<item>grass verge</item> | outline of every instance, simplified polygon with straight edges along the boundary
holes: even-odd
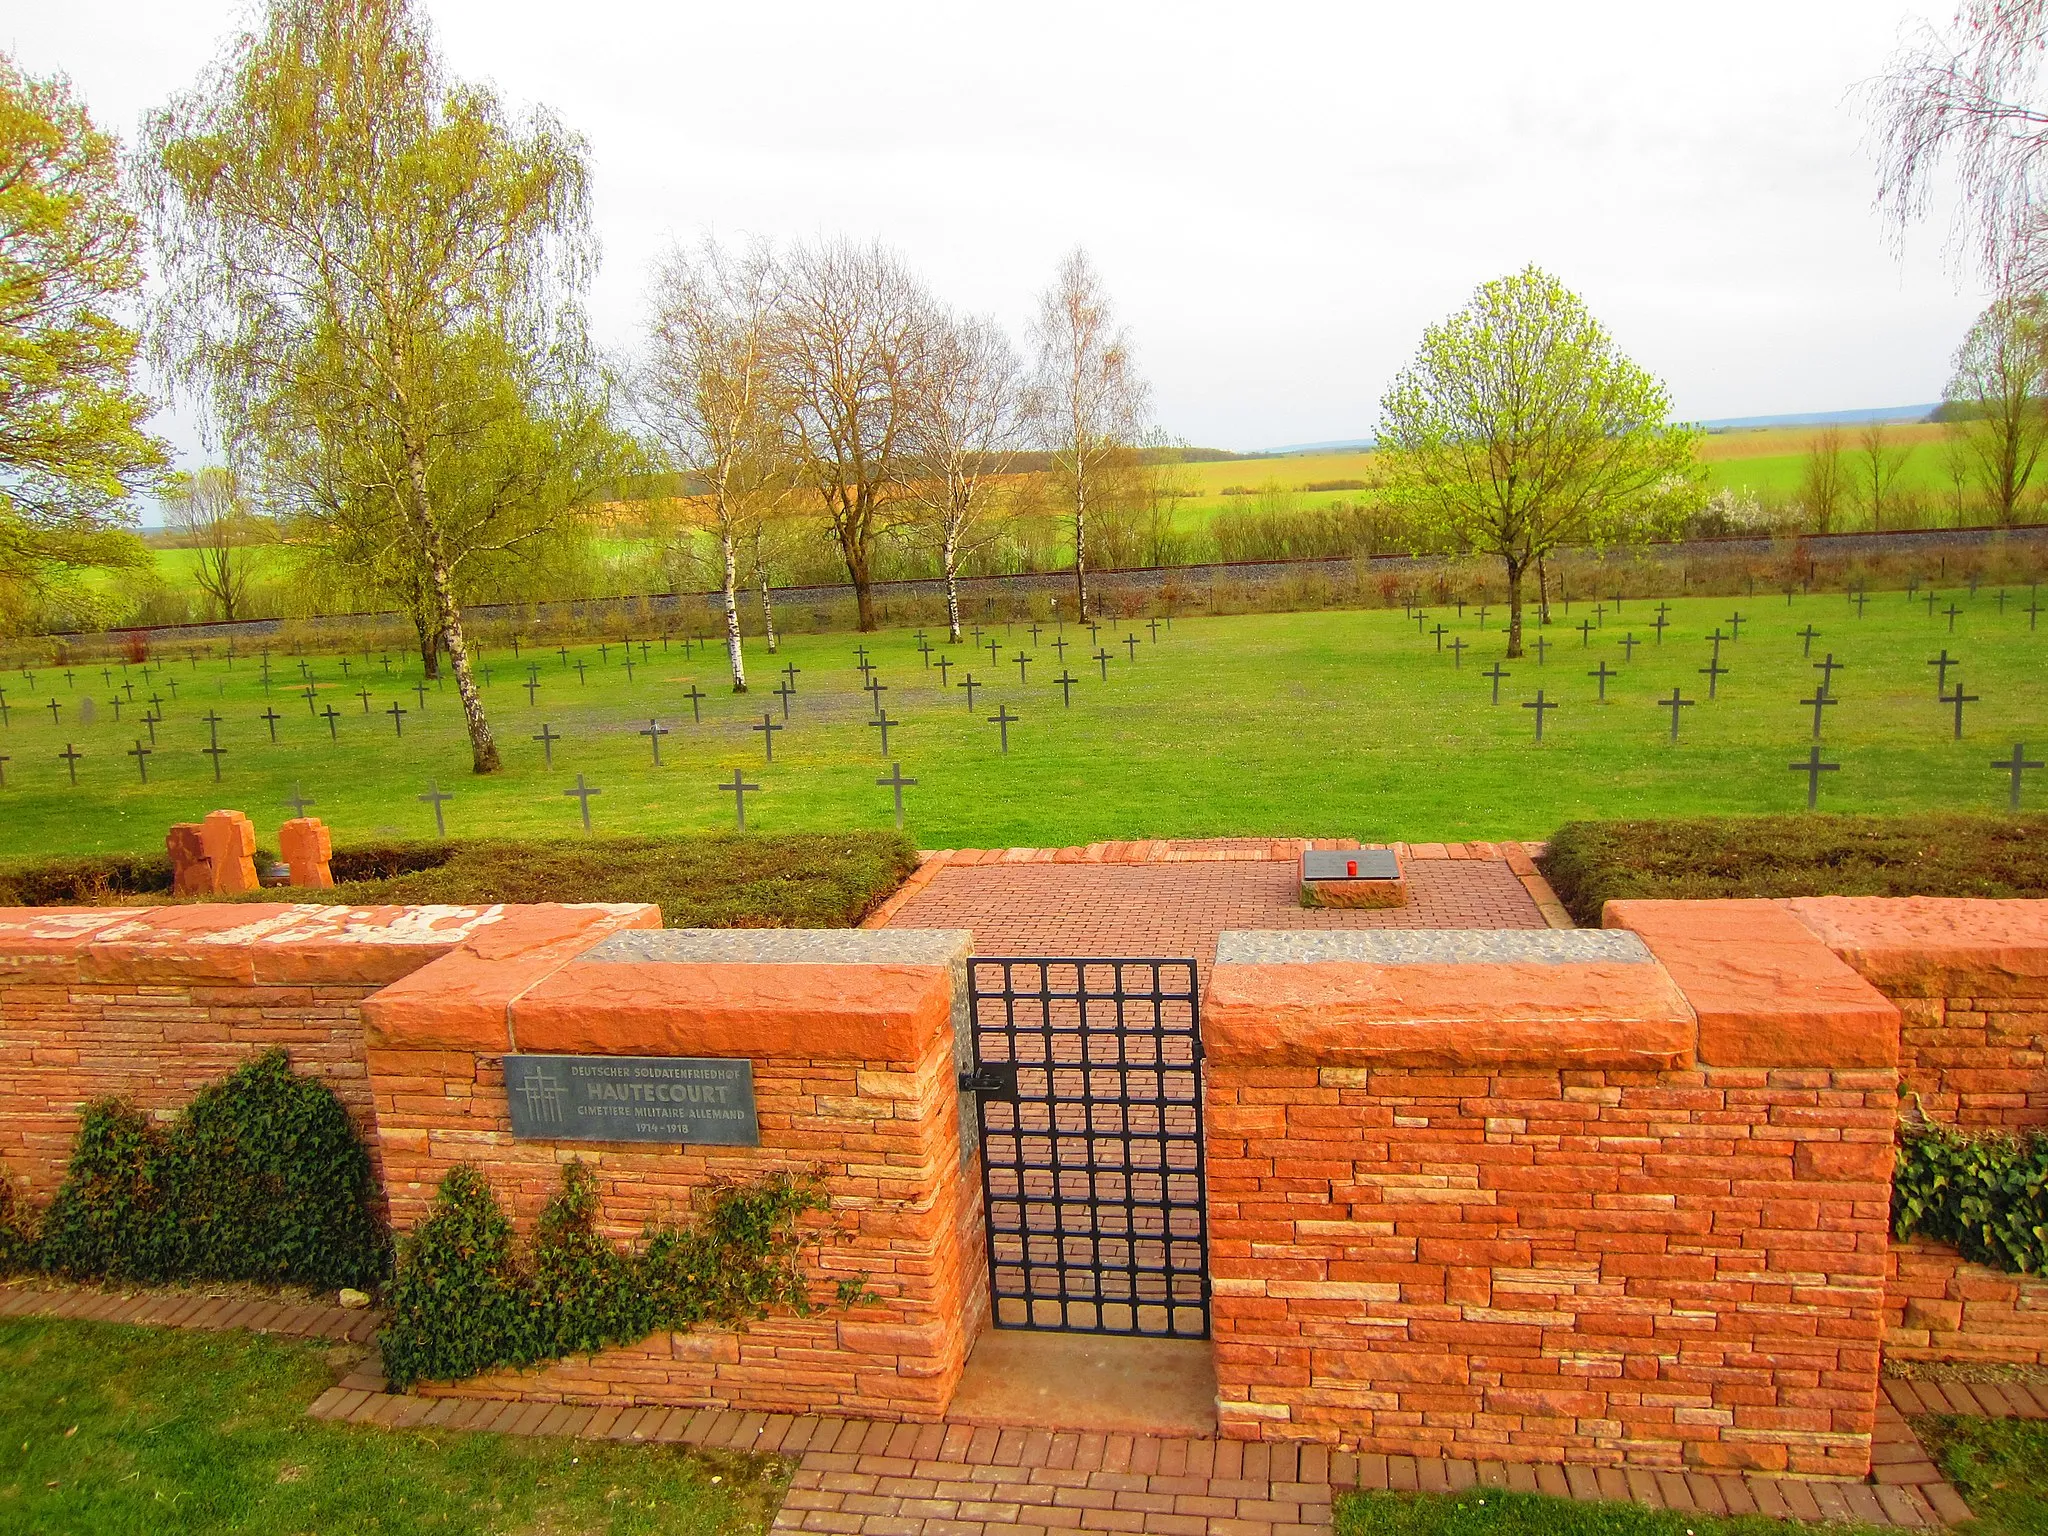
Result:
[[[1978,1517],[1973,1529],[1980,1536],[2048,1536],[2048,1422],[1970,1417],[1915,1418],[1914,1426],[1932,1456]]]
[[[325,902],[350,905],[656,901],[670,927],[834,927],[856,925],[915,868],[915,849],[894,832],[858,831],[832,834],[744,835],[613,838],[567,842],[490,840],[431,844],[388,844],[336,850],[332,866],[338,885],[331,890],[273,889],[245,899]],[[171,872],[162,858],[99,856],[21,863],[0,869],[0,906],[119,902],[125,896],[167,897]]]
[[[710,1457],[666,1447],[330,1425],[305,1418],[305,1405],[332,1380],[324,1345],[234,1333],[196,1333],[34,1320],[0,1324],[0,1533],[56,1533],[281,1536],[285,1533],[514,1532],[615,1536],[763,1531],[781,1497],[786,1468],[771,1458]]]
[[[1497,1489],[1475,1489],[1456,1496],[1360,1493],[1341,1496],[1335,1505],[1336,1536],[1716,1536],[1784,1536],[1788,1523],[1760,1516],[1720,1518],[1619,1503],[1591,1503]],[[1877,1527],[1833,1526],[1832,1531],[1877,1533]]]
[[[1695,899],[1829,895],[1996,897],[2048,897],[2048,817],[1935,814],[1869,816],[1805,815],[1571,822],[1554,832],[1541,867],[1575,921],[1595,926],[1605,902],[1617,899]]]

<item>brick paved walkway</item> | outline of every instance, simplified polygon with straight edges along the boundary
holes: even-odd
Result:
[[[1390,909],[1310,909],[1300,905],[1297,862],[1303,844],[1297,841],[1222,840],[1202,843],[1098,844],[1085,849],[952,851],[932,855],[867,926],[971,929],[977,954],[1144,955],[1193,956],[1206,973],[1218,934],[1227,929],[1535,928],[1571,925],[1521,844],[1399,845],[1410,888],[1410,904]],[[1315,845],[1355,849],[1357,843],[1332,841]]]
[[[867,1536],[1027,1536],[1069,1530],[1155,1532],[1170,1536],[1293,1536],[1330,1530],[1333,1497],[1346,1489],[1457,1493],[1476,1487],[1498,1487],[1588,1501],[1632,1502],[1682,1511],[1929,1528],[1969,1519],[1969,1510],[1934,1468],[1904,1413],[1978,1413],[2048,1419],[2048,1390],[1887,1380],[1877,1422],[1873,1481],[1863,1484],[1343,1453],[1320,1447],[938,1423],[921,1425],[698,1408],[611,1407],[389,1393],[373,1360],[308,1406],[313,1418],[396,1429],[413,1427],[670,1444],[792,1458],[798,1463],[774,1530]],[[0,1284],[0,1315],[204,1328],[245,1328],[291,1336],[369,1342],[380,1318],[365,1311],[169,1292]]]
[[[367,1310],[238,1297],[211,1297],[183,1290],[108,1289],[18,1282],[0,1285],[0,1317],[35,1316],[83,1321],[201,1329],[237,1329],[285,1336],[369,1344],[381,1318]]]

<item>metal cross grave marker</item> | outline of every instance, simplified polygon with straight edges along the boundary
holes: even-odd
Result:
[[[2037,760],[2030,760],[2025,757],[2023,743],[2015,742],[2011,758],[2003,760],[1992,760],[1990,766],[2008,771],[2010,778],[2010,809],[2016,813],[2021,809],[2023,773],[2029,770],[2038,770],[2044,768],[2044,762]]]
[[[1818,786],[1821,774],[1840,771],[1841,764],[1822,762],[1821,749],[1817,744],[1810,748],[1807,760],[1788,765],[1790,771],[1805,773],[1808,778],[1807,808],[1811,810],[1817,807]]]

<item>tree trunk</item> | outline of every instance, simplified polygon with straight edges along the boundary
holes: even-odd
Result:
[[[769,581],[765,566],[756,561],[764,628],[766,648],[770,655],[776,654],[778,649],[778,639],[775,627]]]
[[[1525,566],[1510,558],[1506,563],[1508,604],[1510,613],[1506,656],[1509,660],[1523,656],[1522,642],[1522,583]]]
[[[1075,482],[1075,566],[1077,609],[1077,622],[1085,623],[1088,617],[1088,602],[1085,554],[1086,492],[1085,476],[1077,467]]]
[[[942,544],[942,563],[945,579],[947,616],[951,643],[958,644],[961,640],[961,625],[957,584],[957,531],[948,526]]]
[[[721,543],[723,574],[722,590],[727,647],[735,694],[747,691],[737,600],[737,559],[735,545],[729,528],[721,528]]]
[[[426,606],[426,594],[422,591],[418,602],[414,603],[412,615],[423,665],[423,677],[430,680],[439,678],[439,666],[440,634]]]
[[[1535,558],[1535,565],[1539,580],[1539,625],[1546,627],[1551,623],[1550,601],[1547,585],[1547,573],[1544,558],[1540,555]]]
[[[407,449],[416,525],[426,560],[427,574],[439,616],[441,634],[454,672],[472,746],[473,772],[482,775],[500,770],[501,761],[479,693],[472,676],[459,608],[454,598],[450,572],[440,532],[432,516],[423,454],[416,444]]]

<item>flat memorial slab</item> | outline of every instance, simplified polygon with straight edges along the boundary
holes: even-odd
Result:
[[[1368,880],[1398,880],[1401,875],[1399,861],[1391,849],[1359,849],[1355,850],[1309,850],[1302,857],[1304,879],[1313,881],[1355,879]]]

